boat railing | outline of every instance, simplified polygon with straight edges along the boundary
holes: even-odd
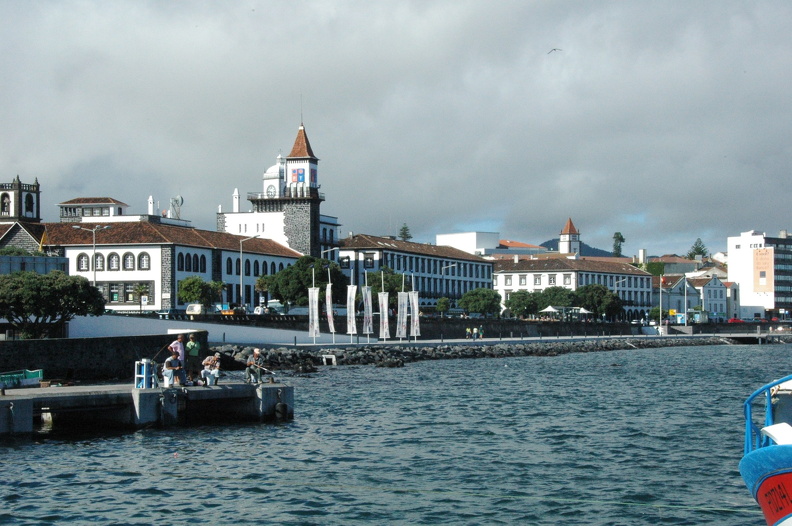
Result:
[[[770,438],[761,434],[761,429],[774,424],[773,403],[773,395],[778,391],[777,387],[784,383],[792,381],[792,374],[767,384],[760,388],[748,397],[744,403],[744,412],[746,425],[744,449],[745,455],[757,449],[768,446],[773,444]],[[765,402],[764,411],[764,420],[761,425],[754,421],[753,408],[753,404],[763,398]]]

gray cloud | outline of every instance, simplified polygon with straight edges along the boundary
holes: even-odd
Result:
[[[753,228],[773,233],[787,227],[790,114],[787,91],[792,71],[792,38],[787,26],[792,10],[788,2],[463,2],[450,1],[418,2],[7,2],[0,4],[0,173],[42,182],[46,220],[56,220],[57,202],[80,196],[112,196],[143,212],[150,194],[165,207],[170,196],[184,195],[183,215],[200,227],[212,229],[218,204],[229,210],[234,187],[243,193],[261,190],[261,173],[292,146],[301,115],[320,164],[320,180],[327,197],[323,212],[340,217],[346,231],[394,235],[405,221],[418,241],[433,241],[434,234],[476,229],[501,231],[502,237],[536,244],[555,236],[571,216],[586,243],[609,250],[616,230],[626,237],[624,252],[683,253],[700,237],[711,250],[725,250],[726,237]]]

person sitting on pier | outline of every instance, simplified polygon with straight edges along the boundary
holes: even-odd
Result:
[[[163,367],[163,376],[167,387],[174,385],[175,378],[177,377],[181,386],[186,386],[187,382],[187,379],[183,363],[179,357],[179,353],[177,349],[171,349],[171,357],[165,360]]]
[[[207,387],[210,385],[217,385],[220,371],[220,362],[221,354],[218,352],[213,355],[207,356],[203,361],[204,368],[201,372],[202,381],[204,386]]]
[[[245,382],[250,383],[252,378],[256,378],[254,383],[262,383],[261,379],[262,371],[267,371],[264,367],[264,359],[260,353],[260,349],[256,348],[251,356],[248,358],[247,365],[245,372]]]

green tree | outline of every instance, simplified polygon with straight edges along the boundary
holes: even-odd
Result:
[[[598,319],[604,314],[609,317],[614,317],[621,313],[622,305],[619,297],[605,286],[600,284],[590,284],[579,288],[575,293],[575,302],[577,306],[582,307],[592,312],[594,316]]]
[[[622,257],[622,245],[625,241],[625,239],[621,233],[622,232],[615,232],[613,236],[613,250],[612,255],[615,257]]]
[[[218,300],[225,284],[217,281],[207,282],[201,277],[196,275],[183,279],[178,286],[178,296],[179,300],[185,303],[199,303],[208,309]]]
[[[315,258],[311,256],[303,256],[293,264],[273,275],[263,276],[257,280],[256,289],[263,292],[269,292],[272,297],[280,301],[284,306],[291,305],[308,306],[308,289],[314,285],[323,290],[327,284],[328,267],[333,285],[332,290],[333,303],[346,303],[346,287],[348,280],[337,264],[328,260]]]
[[[35,255],[30,252],[24,249],[18,247],[8,246],[0,249],[0,256],[30,256]]]
[[[659,305],[658,307],[654,307],[650,310],[649,314],[649,318],[658,322],[659,322],[659,318],[660,310]],[[668,310],[664,309],[663,310],[663,317],[664,319],[668,317]]]
[[[445,297],[442,297],[437,300],[435,311],[439,313],[444,317],[446,313],[450,310],[451,303],[449,298]]]
[[[511,293],[509,297],[505,302],[505,306],[509,309],[512,315],[525,318],[531,315],[535,315],[538,311],[538,293],[526,291],[522,290],[523,291],[516,291]]]
[[[554,287],[549,287],[541,292],[538,297],[537,306],[538,312],[549,306],[562,307],[568,307],[574,305],[574,293],[570,290],[560,286],[552,286]]]
[[[143,296],[147,295],[149,291],[149,288],[147,284],[139,283],[135,285],[133,291],[138,298],[139,306],[139,310],[142,314],[142,304]]]
[[[501,305],[501,295],[494,290],[486,288],[479,288],[468,291],[464,294],[458,303],[460,307],[469,313],[473,312],[485,314],[492,314],[499,317]]]
[[[406,223],[404,223],[401,228],[399,232],[398,237],[403,241],[409,241],[413,237],[410,232],[410,230]]]
[[[645,265],[645,270],[654,276],[661,276],[665,274],[665,262],[650,262]]]
[[[708,250],[702,241],[701,238],[697,238],[691,248],[686,255],[686,258],[690,259],[694,259],[698,256],[706,257],[710,254]]]
[[[100,291],[91,285],[87,279],[77,276],[70,276],[60,271],[53,271],[44,275],[26,271],[0,275],[0,317],[5,319],[20,332],[23,338],[39,338],[54,335],[59,335],[65,323],[77,316],[93,315],[98,316],[104,313],[105,301]]]

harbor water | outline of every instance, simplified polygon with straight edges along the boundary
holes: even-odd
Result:
[[[742,401],[760,385],[792,372],[792,346],[723,346],[618,351],[543,357],[422,362],[391,369],[368,367],[325,367],[307,377],[282,377],[295,387],[295,420],[280,424],[213,425],[112,434],[47,434],[3,440],[0,524],[279,524],[283,525],[372,524],[687,525],[764,525],[761,513],[744,486],[737,470],[743,447]]]

